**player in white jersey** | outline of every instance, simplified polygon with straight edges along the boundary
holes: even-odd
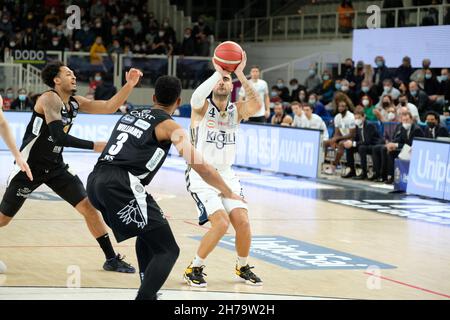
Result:
[[[329,135],[328,130],[325,123],[320,116],[317,115],[313,113],[313,108],[310,104],[306,103],[302,104],[303,110],[303,116],[300,122],[300,127],[303,128],[320,129],[323,133],[323,137],[324,141],[329,139]]]
[[[259,111],[249,119],[249,122],[254,122],[265,123],[270,117],[270,100],[268,86],[267,82],[261,79],[260,80],[260,75],[261,71],[260,67],[255,65],[251,67],[250,72],[251,77],[250,82],[260,98],[262,103]],[[246,97],[245,87],[241,87],[239,94],[239,101],[244,101]]]
[[[214,64],[216,72],[196,89],[191,99],[192,112],[191,119],[191,138],[193,144],[207,162],[214,166],[234,193],[239,194],[243,197],[241,185],[238,178],[231,168],[235,159],[237,135],[240,122],[249,118],[259,111],[262,103],[249,80],[247,80],[243,72],[246,64],[246,56],[244,52],[242,61],[234,73],[241,82],[246,93],[246,100],[235,103],[230,103],[230,97],[233,87],[231,75],[219,66]],[[252,285],[262,285],[262,280],[253,273],[248,263],[248,259],[251,242],[251,235],[246,202],[222,198],[218,190],[204,183],[198,175],[188,167],[186,174],[187,188],[196,202],[200,225],[210,222],[212,227],[203,237],[194,259],[185,271],[184,278],[189,285],[199,287],[206,287],[203,270],[205,266],[205,260],[226,232],[231,222],[236,232],[236,242],[237,260],[235,272],[240,280]]]

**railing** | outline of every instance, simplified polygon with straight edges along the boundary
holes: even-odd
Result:
[[[220,41],[231,40],[241,42],[251,42],[281,40],[295,40],[317,38],[339,38],[351,36],[351,30],[345,30],[340,27],[339,22],[339,15],[336,11],[327,13],[309,14],[303,14],[257,18],[226,20],[220,20],[216,21],[216,38]],[[450,24],[450,4],[443,5],[419,6],[401,8],[381,9],[381,16],[380,27],[384,28],[389,27],[409,27],[427,25],[437,25]],[[355,11],[352,21],[353,29],[362,29],[367,28],[367,20],[372,15],[364,11]]]
[[[46,89],[46,85],[42,83],[41,74],[41,70],[37,68],[30,64],[27,64],[26,68],[22,69],[23,74],[23,78],[21,79],[24,79],[22,86],[26,89],[28,93],[38,93],[43,91]]]

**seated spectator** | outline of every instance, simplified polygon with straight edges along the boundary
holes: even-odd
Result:
[[[407,111],[408,112],[402,114],[401,120],[401,124],[397,125],[393,136],[393,140],[385,144],[377,145],[374,149],[372,158],[375,172],[373,179],[378,182],[385,182],[388,184],[392,184],[394,180],[394,162],[405,144],[412,146],[413,139],[417,137],[423,137],[424,135],[422,130],[418,125],[414,123],[411,113]]]
[[[407,83],[402,81],[401,80],[398,84],[398,90],[400,91],[401,95],[407,95],[409,91],[409,87]]]
[[[339,6],[337,11],[339,16],[339,31],[342,33],[347,33],[351,32],[352,29],[353,31],[353,19],[355,14],[351,0],[342,0],[341,4]]]
[[[366,76],[365,77],[364,66],[364,62],[362,61],[358,61],[354,72],[354,79],[355,85],[353,88],[354,91],[358,93],[361,89],[362,82]]]
[[[298,99],[300,91],[302,91],[302,89],[305,93],[305,98],[306,96],[306,87],[300,84],[299,84],[298,80],[294,78],[295,79],[291,79],[289,83],[291,91],[290,99],[289,102],[296,101]]]
[[[308,104],[312,107],[314,114],[318,115],[326,124],[328,124],[332,121],[333,117],[330,111],[326,109],[324,105],[319,101],[317,94],[313,93],[309,95]]]
[[[106,53],[108,52],[103,44],[102,37],[98,36],[99,37],[96,37],[95,43],[91,46],[90,50],[90,54],[91,64],[101,64],[103,61],[101,54]]]
[[[356,94],[350,86],[350,84],[348,80],[344,79],[342,79],[340,83],[340,91],[341,91],[347,95],[352,101],[353,104],[357,104],[359,102]]]
[[[173,49],[173,45],[171,41],[170,40],[170,36],[166,34],[164,29],[162,28],[161,28],[156,36],[152,45],[152,52],[153,54],[162,55],[168,55],[168,56],[172,55]]]
[[[329,139],[329,136],[327,127],[324,121],[317,115],[313,113],[313,107],[309,104],[307,103],[303,103],[302,106],[303,113],[302,115],[295,125],[296,126],[302,128],[318,129],[322,131],[323,133],[323,139],[324,141]],[[294,121],[295,123],[295,118]]]
[[[431,60],[429,59],[423,59],[422,64],[422,69],[418,69],[415,71],[413,73],[410,77],[410,81],[414,81],[419,85],[420,89],[423,89],[424,87],[424,83],[426,70],[430,68],[431,62]]]
[[[7,88],[6,91],[5,95],[3,97],[3,110],[9,110],[11,109],[11,105],[14,99],[14,93],[12,88]]]
[[[378,119],[374,113],[375,106],[370,96],[366,94],[362,96],[361,101],[360,103],[363,108],[363,110],[365,114],[365,119],[369,121],[374,121],[378,120]]]
[[[350,172],[346,174],[343,178],[353,178],[357,180],[364,180],[368,178],[367,173],[368,172],[367,165],[367,155],[372,153],[375,146],[384,143],[376,125],[367,121],[365,112],[362,107],[357,107],[354,114],[356,127],[356,134],[354,140],[348,140],[344,141],[344,146],[346,149],[347,166],[350,167]],[[356,152],[360,155],[362,172],[359,176],[356,176],[354,157],[354,152]]]
[[[331,139],[324,141],[324,151],[327,152],[327,148],[332,147],[330,148],[337,149],[335,159],[331,163],[330,167],[327,168],[324,172],[325,174],[332,175],[335,173],[336,167],[340,162],[341,157],[342,157],[345,150],[344,141],[349,140],[353,140],[356,131],[355,126],[355,121],[353,113],[349,110],[350,108],[348,100],[341,96],[337,102],[337,110],[338,112],[334,119],[334,127],[335,129],[333,137]]]
[[[192,35],[192,29],[190,28],[185,28],[184,33],[184,37],[181,48],[181,54],[185,56],[194,56],[195,54],[195,47],[196,45],[194,37]]]
[[[397,84],[400,84],[400,81],[406,83],[408,83],[413,72],[414,72],[412,67],[411,65],[411,61],[410,57],[406,56],[405,56],[402,61],[402,65],[399,66],[396,70],[394,75],[394,79]]]
[[[18,90],[18,96],[11,104],[11,110],[29,111],[33,109],[34,105],[30,99],[27,95],[27,93],[26,89],[22,88]]]
[[[349,87],[353,88],[355,85],[355,69],[353,60],[351,58],[347,58],[345,61],[345,62],[340,75],[340,78],[345,79],[349,82]]]
[[[381,99],[386,95],[390,95],[395,102],[401,94],[399,90],[395,88],[394,88],[392,79],[388,78],[383,81],[383,92],[380,98]]]
[[[429,96],[430,101],[435,102],[437,99],[437,95],[439,88],[439,84],[431,69],[427,69],[425,72],[424,85],[424,89],[425,93]]]
[[[417,107],[413,104],[408,102],[408,98],[407,96],[402,94],[399,98],[399,103],[397,107],[398,115],[401,107],[407,107],[409,112],[412,114],[413,118],[416,123],[420,121],[420,118],[419,113]]]
[[[325,70],[322,77],[323,81],[321,86],[319,89],[318,94],[319,92],[321,102],[325,105],[329,104],[332,100],[334,95],[335,90],[335,85],[331,75],[331,72],[329,70]]]
[[[437,101],[442,101],[443,108],[450,103],[450,81],[449,72],[447,68],[445,68],[441,70],[441,75],[438,80],[439,80],[438,96]]]
[[[292,117],[287,114],[286,113],[282,104],[278,102],[278,103],[275,104],[274,111],[275,112],[273,117],[272,118],[271,123],[275,125],[288,126],[289,126],[293,123]]]
[[[285,85],[283,79],[278,79],[277,82],[276,86],[277,86],[281,93],[280,94],[280,98],[281,98],[283,102],[290,102],[290,95],[289,90]]]
[[[305,85],[307,90],[307,93],[318,93],[320,89],[322,81],[318,74],[317,73],[317,68],[315,64],[311,65],[309,71],[308,76],[305,81]]]
[[[396,110],[392,97],[389,95],[385,95],[380,102],[380,103],[373,111],[374,114],[380,122],[392,122],[395,120]]]
[[[291,125],[294,127],[301,127],[301,125],[302,119],[306,116],[304,116],[302,104],[297,101],[293,101],[295,102],[292,102],[291,106],[293,113],[294,117],[293,121]]]
[[[276,103],[282,103],[282,100],[280,96],[280,91],[277,86],[272,86],[270,96],[270,108],[273,112],[274,107]]]
[[[297,98],[293,101],[299,101],[301,103],[307,102],[307,94],[306,90],[299,90]]]
[[[426,111],[428,111],[429,104],[429,100],[428,96],[424,91],[420,89],[418,83],[412,80],[409,84],[409,88],[408,101],[413,104],[417,107],[420,115],[424,115]]]
[[[440,118],[439,114],[433,111],[428,111],[425,117],[427,126],[424,130],[424,136],[427,138],[433,139],[437,139],[439,137],[449,137],[449,133],[448,129],[444,126],[440,125]]]
[[[372,104],[374,105],[378,104],[379,100],[379,95],[376,86],[372,85],[370,80],[363,80],[361,84],[361,89],[358,96],[359,100],[361,100],[364,95],[368,95],[371,99],[372,100]]]

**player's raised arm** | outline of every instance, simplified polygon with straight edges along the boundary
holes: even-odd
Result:
[[[247,59],[245,51],[243,51],[242,56],[242,60],[241,62],[234,72],[237,77],[241,83],[246,93],[246,97],[245,101],[240,101],[236,103],[240,118],[246,120],[252,116],[260,110],[262,102],[260,100],[257,93],[254,88],[250,82],[246,77],[243,71],[246,65]]]
[[[225,71],[218,65],[213,61],[214,66],[216,71],[213,75],[201,84],[194,92],[192,96],[190,101],[193,112],[202,113],[207,106],[208,105],[206,99],[211,93],[218,81],[220,81],[224,75],[228,75],[229,73]]]
[[[44,111],[46,122],[49,128],[50,133],[54,143],[59,146],[70,147],[81,149],[93,150],[97,152],[101,152],[105,146],[105,142],[96,142],[80,139],[65,133],[61,115],[61,108],[62,102],[55,92],[45,92],[38,100],[36,104],[38,109],[41,106]]]
[[[3,104],[3,100],[0,95],[0,135],[4,140],[6,144],[12,153],[15,159],[17,165],[20,167],[21,171],[25,172],[31,181],[33,180],[33,176],[29,167],[26,161],[24,160],[15,143],[15,140],[8,124],[5,118],[2,110]]]
[[[80,107],[80,111],[93,114],[108,114],[115,113],[122,104],[127,100],[133,89],[136,86],[143,74],[139,69],[131,68],[126,74],[126,79],[127,83],[111,98],[108,100],[91,100],[81,96],[75,96],[75,98],[78,102]]]
[[[178,123],[172,120],[168,120],[163,122],[156,127],[156,134],[159,141],[166,140],[171,140],[179,153],[187,162],[190,167],[197,172],[204,181],[215,188],[219,190],[224,198],[239,200],[244,201],[241,197],[233,193],[231,189],[227,185],[215,168],[205,162],[201,155],[193,146],[190,142],[187,134]]]

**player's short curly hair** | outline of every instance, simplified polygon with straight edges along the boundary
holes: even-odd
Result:
[[[172,106],[180,96],[182,88],[181,82],[178,78],[171,76],[162,76],[157,79],[155,86],[155,95],[157,103],[163,106]]]
[[[52,61],[46,65],[42,71],[41,76],[42,79],[45,84],[50,87],[53,88],[55,87],[54,78],[59,74],[61,66],[62,67],[66,65],[63,62],[59,61]]]

